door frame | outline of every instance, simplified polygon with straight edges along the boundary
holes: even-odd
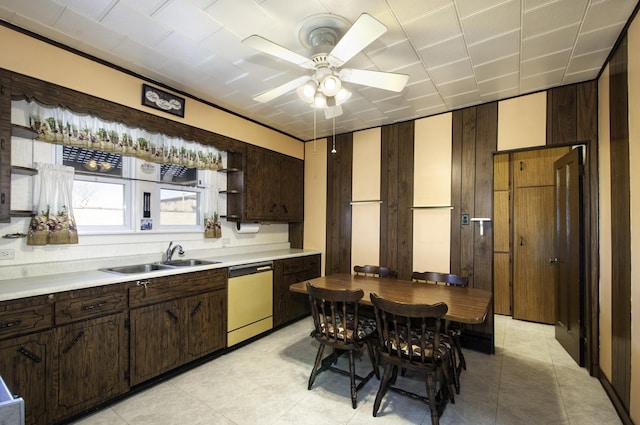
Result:
[[[599,320],[598,316],[599,306],[599,239],[598,226],[599,222],[598,175],[598,140],[585,140],[573,143],[551,144],[540,146],[498,151],[493,152],[494,157],[500,154],[510,154],[519,152],[561,147],[584,145],[584,170],[582,211],[583,215],[584,242],[585,255],[583,267],[584,278],[584,335],[587,339],[585,346],[585,367],[591,376],[597,376],[599,372]],[[491,206],[493,215],[493,201]],[[494,259],[492,255],[492,268]]]

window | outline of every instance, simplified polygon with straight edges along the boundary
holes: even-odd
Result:
[[[201,189],[193,187],[186,188],[165,186],[159,187],[159,225],[163,227],[167,226],[194,227],[200,227],[200,219]]]
[[[128,207],[131,190],[129,180],[76,175],[74,181],[72,200],[75,217],[79,230],[125,230],[131,228]]]

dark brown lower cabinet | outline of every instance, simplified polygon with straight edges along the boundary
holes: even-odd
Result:
[[[274,306],[274,326],[276,327],[300,318],[310,313],[310,307],[308,299],[305,295],[289,292],[289,285],[321,276],[321,255],[314,255],[278,260],[274,262],[274,290],[273,294]]]
[[[23,398],[25,402],[25,424],[42,425],[50,423],[51,399],[53,389],[51,380],[52,372],[52,330],[39,332],[26,336],[0,341],[0,374],[10,390],[15,394]]]
[[[130,289],[130,306],[137,305],[143,306],[130,309],[130,384],[134,386],[222,348],[226,346],[226,269],[192,273],[186,280],[183,275],[151,279],[146,284],[146,288],[139,285]],[[190,295],[189,291],[201,291],[202,293]]]
[[[125,312],[62,326],[55,329],[55,346],[53,367],[54,421],[59,420],[84,411],[129,390],[129,385],[127,373],[128,359],[128,334],[125,325]]]

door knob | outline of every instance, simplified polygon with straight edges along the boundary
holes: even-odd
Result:
[[[557,263],[559,262],[558,258],[549,258],[548,261],[551,264]]]

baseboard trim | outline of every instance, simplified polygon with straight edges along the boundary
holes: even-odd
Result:
[[[634,425],[634,424],[630,417],[628,409],[624,405],[618,396],[614,388],[600,368],[598,368],[598,378],[608,396],[617,412],[620,418],[624,425]]]

